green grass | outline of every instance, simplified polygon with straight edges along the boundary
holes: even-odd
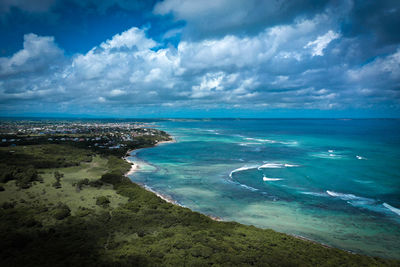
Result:
[[[121,159],[112,156],[106,157],[93,156],[91,162],[83,162],[78,166],[38,169],[43,182],[33,182],[29,189],[21,189],[12,181],[2,184],[5,190],[0,193],[0,266],[7,266],[207,266],[211,265],[218,266],[400,266],[399,262],[353,254],[337,249],[329,248],[270,230],[265,230],[232,222],[217,222],[202,214],[168,203],[122,176],[129,168],[129,164]],[[60,179],[61,189],[53,187],[55,170],[65,175]],[[79,191],[76,184],[86,178],[92,182],[97,181],[96,186],[83,185]],[[65,150],[52,150],[56,157],[58,152]],[[74,151],[79,154],[83,151]]]

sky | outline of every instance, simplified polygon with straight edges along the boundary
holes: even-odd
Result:
[[[279,0],[164,0],[160,1],[130,0],[0,0],[0,116],[91,117],[223,117],[288,118],[350,117],[359,118],[400,117],[400,0],[293,0],[289,1]]]

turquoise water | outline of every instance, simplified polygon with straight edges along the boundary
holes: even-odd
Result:
[[[172,120],[156,121],[155,125],[173,135],[177,142],[138,151],[130,158],[140,164],[141,170],[133,174],[131,179],[147,186],[160,193],[168,196],[190,209],[228,220],[298,235],[336,247],[366,254],[400,259],[400,120],[273,120]]]

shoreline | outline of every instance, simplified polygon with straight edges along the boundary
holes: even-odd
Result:
[[[138,184],[140,186],[146,190],[153,193],[159,197],[160,198],[167,202],[177,206],[186,208],[186,207],[182,205],[171,197],[167,195],[162,194],[156,191],[150,187],[144,184],[132,181],[130,177],[128,176],[133,174],[140,169],[140,165],[129,159],[131,153],[139,149],[133,149],[126,152],[127,156],[123,157],[123,159],[131,164],[131,168],[126,174],[125,172],[125,176],[131,180],[131,182]],[[154,147],[162,144],[172,143],[176,143],[177,142],[175,138],[171,137],[172,139],[173,140],[163,141],[157,142],[154,146]],[[202,214],[210,218],[215,221],[224,221],[223,219],[217,216]]]
[[[126,152],[126,156],[125,156],[121,158],[131,164],[131,168],[127,173],[123,174],[129,178],[128,175],[130,175],[134,173],[139,169],[140,169],[140,165],[131,160],[129,160],[129,157],[132,156],[131,153],[140,149],[143,149],[141,148],[137,149],[133,149],[129,150]],[[172,137],[171,136],[172,140],[164,141],[160,141],[155,144],[154,147],[159,145],[162,144],[170,143],[174,143],[177,141]],[[149,148],[151,148],[150,146]],[[153,193],[155,193],[154,191]]]
[[[181,207],[187,208],[179,203],[171,197],[167,195],[162,194],[156,191],[150,187],[144,184],[132,181],[128,175],[130,175],[134,173],[140,169],[140,165],[128,159],[128,157],[132,155],[129,154],[139,149],[134,149],[127,152],[128,156],[123,157],[124,160],[128,162],[132,165],[131,169],[124,175],[130,179],[132,183],[136,183],[137,184],[146,190],[153,193],[165,201],[174,205]],[[320,245],[326,248],[335,249],[335,247],[326,244],[321,242],[319,242],[303,236],[291,233],[284,233],[294,238]],[[215,221],[222,222],[226,221],[219,217],[202,213],[200,213],[206,216]],[[155,143],[154,147],[162,144],[171,143],[175,143],[176,141],[172,136],[172,140],[166,141],[162,141]],[[350,254],[358,254],[354,252],[349,250],[337,248]],[[282,231],[278,233],[283,233]],[[264,228],[259,228],[262,229]]]

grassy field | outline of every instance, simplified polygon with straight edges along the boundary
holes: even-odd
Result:
[[[25,188],[18,186],[15,179],[3,182],[0,194],[0,266],[208,266],[212,265],[217,266],[400,266],[400,262],[352,254],[336,249],[329,248],[270,230],[265,230],[232,222],[217,222],[206,216],[166,202],[152,193],[129,181],[123,174],[129,169],[130,165],[121,159],[113,156],[98,156],[82,149],[56,145],[46,148],[47,155],[41,146],[22,148],[2,148],[0,152],[9,157],[1,162],[7,162],[8,169],[14,166],[30,166],[39,159],[44,159],[59,167],[43,168],[33,165],[39,176],[29,183],[29,187]],[[73,164],[76,158],[80,158],[80,165]],[[21,159],[25,158],[26,162],[14,162]],[[17,179],[24,179],[17,175]]]
[[[9,202],[15,202],[17,206],[25,206],[29,207],[33,204],[38,205],[56,206],[60,202],[65,204],[71,209],[71,215],[76,215],[82,208],[97,211],[104,209],[96,204],[96,199],[101,196],[107,197],[110,201],[109,206],[115,208],[122,204],[127,202],[127,198],[117,194],[112,185],[103,185],[99,187],[83,186],[80,190],[76,184],[81,180],[86,178],[90,181],[94,181],[100,179],[103,174],[107,172],[107,159],[96,156],[89,162],[82,163],[78,166],[54,169],[41,169],[39,173],[43,181],[41,182],[36,182],[28,189],[19,189],[13,180],[3,185],[5,190],[0,194],[0,203]],[[52,185],[55,181],[54,172],[56,171],[62,173],[63,177],[60,182],[62,187],[56,188]]]

